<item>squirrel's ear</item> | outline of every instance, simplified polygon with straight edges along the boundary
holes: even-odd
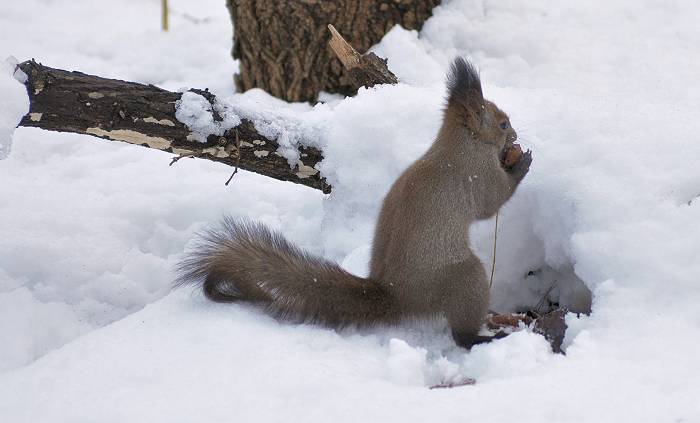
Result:
[[[456,115],[464,117],[464,122],[473,132],[478,132],[484,111],[484,102],[480,79],[478,72],[473,64],[461,57],[457,57],[452,64],[449,72],[447,76],[447,87],[448,91],[447,106],[448,109],[455,109]]]

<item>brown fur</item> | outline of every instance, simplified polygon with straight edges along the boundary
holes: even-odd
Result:
[[[474,220],[490,218],[509,199],[529,168],[531,157],[529,150],[513,168],[506,171],[500,163],[501,152],[518,138],[505,114],[492,103],[483,99],[478,74],[470,62],[457,58],[448,77],[448,97],[442,126],[431,148],[399,177],[385,198],[375,232],[369,278],[365,279],[349,274],[333,263],[311,257],[292,246],[282,236],[270,232],[262,226],[225,218],[221,229],[204,234],[200,248],[181,265],[180,283],[200,282],[208,298],[217,301],[246,301],[259,304],[274,316],[286,320],[317,322],[334,328],[349,325],[368,326],[378,323],[392,323],[405,318],[445,315],[459,345],[468,346],[484,340],[477,335],[487,311],[489,300],[489,288],[483,265],[469,248],[468,228]]]
[[[270,314],[281,320],[317,323],[332,327],[341,327],[351,325],[366,326],[382,320],[388,321],[395,308],[386,291],[377,283],[353,275],[340,268],[337,264],[311,256],[293,246],[279,234],[272,232],[261,224],[225,217],[219,227],[201,235],[196,250],[177,266],[180,274],[179,285],[199,281],[207,298],[217,302],[229,302],[244,301],[260,305]]]

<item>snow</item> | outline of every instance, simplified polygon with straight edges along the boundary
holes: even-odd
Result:
[[[27,112],[29,107],[29,102],[24,87],[16,82],[21,82],[26,81],[27,75],[17,68],[17,60],[10,55],[0,66],[0,104],[0,160],[6,158],[10,153],[12,142],[12,135],[16,126]]]
[[[306,103],[288,103],[271,96],[259,89],[252,89],[241,95],[239,94],[221,100],[222,105],[233,113],[253,122],[258,133],[270,139],[275,139],[279,145],[277,152],[287,159],[288,163],[293,167],[299,164],[300,156],[298,147],[302,145],[322,147],[321,140],[324,129],[326,105],[322,104],[313,107]]]
[[[224,135],[225,131],[234,127],[240,124],[241,120],[236,114],[231,112],[223,105],[218,102],[213,105],[203,96],[194,92],[188,91],[182,93],[181,99],[176,101],[176,118],[187,126],[192,132],[191,136],[197,141],[204,143],[209,135],[216,135],[220,136]],[[221,120],[216,120],[213,113],[215,111],[219,113]]]
[[[637,1],[579,2],[492,0],[445,0],[420,33],[394,27],[374,50],[388,59],[401,84],[361,90],[355,98],[328,96],[325,105],[287,104],[256,90],[233,95],[228,14],[220,1],[174,1],[170,32],[159,32],[159,1],[124,0],[106,5],[88,1],[27,0],[0,4],[0,57],[34,58],[47,65],[158,85],[171,90],[208,87],[221,100],[220,111],[255,121],[256,129],[281,140],[283,155],[293,163],[301,141],[322,148],[326,159],[318,166],[334,187],[331,195],[241,171],[228,187],[223,187],[231,168],[199,160],[181,160],[171,168],[165,153],[89,137],[14,127],[27,108],[26,93],[7,66],[0,70],[0,145],[6,146],[12,134],[12,151],[0,164],[0,417],[11,422],[50,421],[357,421],[698,422],[700,302],[700,228],[700,183],[698,123],[700,29],[696,21],[700,6],[692,1]],[[395,177],[427,148],[438,126],[444,96],[443,77],[449,61],[457,54],[471,57],[481,70],[485,95],[507,112],[523,146],[534,150],[531,172],[500,214],[497,262],[492,308],[504,311],[536,306],[544,297],[580,310],[592,309],[590,316],[567,315],[566,356],[552,354],[544,338],[526,329],[468,352],[454,346],[442,322],[425,322],[400,328],[336,332],[311,326],[280,324],[248,306],[210,304],[186,289],[170,293],[171,270],[194,233],[226,213],[253,218],[280,230],[299,246],[338,261],[357,274],[365,274],[374,222],[381,199]],[[471,227],[473,249],[490,265],[494,221],[487,220]],[[426,386],[474,378],[476,385],[429,391]]]

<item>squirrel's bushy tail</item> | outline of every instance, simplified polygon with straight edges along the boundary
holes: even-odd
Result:
[[[367,326],[390,319],[393,307],[388,293],[377,283],[350,274],[334,263],[311,256],[291,244],[280,234],[272,232],[262,224],[225,217],[219,227],[204,232],[192,252],[178,265],[179,276],[176,285],[196,284],[202,287],[206,297],[217,302],[250,302],[263,307],[268,313],[281,320],[318,323],[333,327],[356,326]]]

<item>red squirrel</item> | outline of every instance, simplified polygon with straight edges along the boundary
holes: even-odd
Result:
[[[448,97],[441,128],[429,150],[401,174],[384,199],[374,235],[369,276],[364,278],[350,274],[335,263],[310,255],[291,244],[281,235],[258,223],[226,217],[219,227],[203,233],[195,250],[179,264],[178,285],[199,284],[208,299],[218,302],[247,302],[256,304],[279,320],[315,323],[334,328],[350,326],[365,327],[381,324],[397,324],[406,319],[446,316],[455,343],[468,348],[491,338],[477,335],[487,313],[490,299],[489,286],[483,265],[469,247],[469,226],[474,220],[491,218],[513,194],[518,185],[528,172],[532,159],[530,150],[521,154],[515,163],[504,164],[505,151],[516,147],[517,135],[506,114],[490,101],[484,99],[478,72],[470,62],[458,57],[452,64],[447,77]]]

